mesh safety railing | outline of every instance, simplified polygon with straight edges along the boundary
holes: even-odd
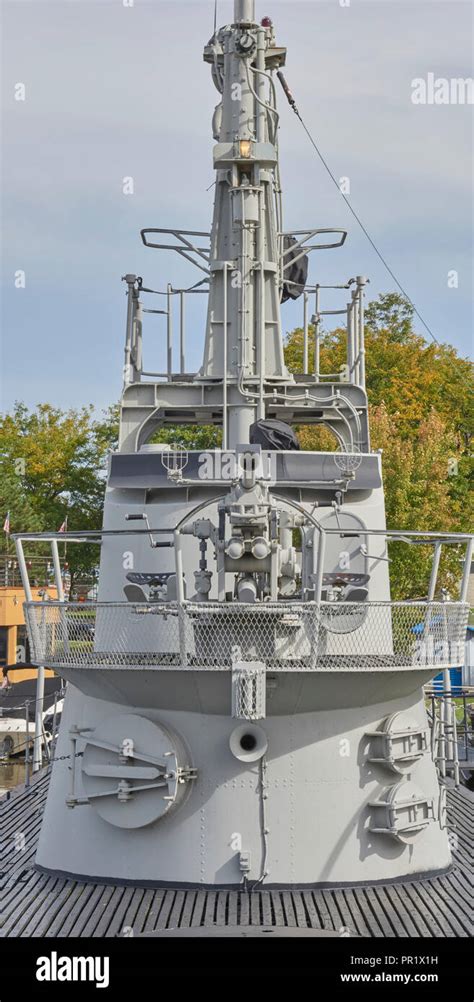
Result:
[[[43,602],[25,604],[32,662],[56,668],[131,668],[229,670],[236,661],[263,662],[269,670],[373,670],[389,668],[451,667],[462,663],[469,606],[460,602],[366,602],[349,604],[344,602],[302,603],[269,602],[250,605],[235,603],[112,603],[75,603]]]

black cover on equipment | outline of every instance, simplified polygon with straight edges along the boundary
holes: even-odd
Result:
[[[251,425],[250,430],[250,444],[255,445],[260,445],[264,448],[271,450],[281,451],[300,450],[300,445],[296,436],[292,428],[284,422],[274,419],[261,419]]]
[[[281,301],[282,303],[290,299],[296,300],[303,292],[306,284],[308,272],[308,255],[303,255],[295,264],[294,259],[302,251],[299,246],[296,251],[291,251],[285,255],[285,265],[283,271],[284,280],[281,295]],[[289,235],[284,235],[283,240],[283,252],[294,246],[297,242],[296,238]]]

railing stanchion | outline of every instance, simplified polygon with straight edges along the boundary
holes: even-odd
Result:
[[[36,697],[35,708],[35,724],[33,754],[33,771],[34,773],[40,770],[42,766],[42,741],[43,717],[45,670],[44,665],[38,665],[37,670]],[[47,616],[47,605],[44,593],[41,605],[42,620],[41,641],[40,654],[41,652],[41,658],[45,657],[47,646],[48,627]]]
[[[360,378],[360,343],[359,339],[360,333],[359,328],[358,293],[353,291],[352,296],[351,311],[353,335],[354,347],[354,381],[359,386],[361,385]]]
[[[136,275],[125,275],[123,279],[127,284],[127,308],[126,331],[124,363],[124,386],[129,385],[133,380],[132,349],[133,325],[135,308],[134,297],[134,284],[136,280]]]
[[[35,611],[33,607],[28,608],[29,604],[33,602],[33,597],[23,547],[23,542],[21,538],[16,538],[15,543],[18,561],[27,608],[25,619],[28,627],[31,632],[30,638],[32,642],[33,650],[39,652],[41,648],[41,643]]]
[[[56,689],[54,699],[54,703],[52,724],[51,749],[51,753],[50,760],[52,761],[54,758],[56,747],[56,737],[57,715],[57,710],[58,694]]]
[[[473,553],[474,539],[472,538],[467,541],[466,548],[466,552],[463,571],[463,574],[460,591],[460,601],[464,603],[467,599],[468,590],[470,578],[471,566],[473,558]]]
[[[185,293],[183,289],[180,292],[180,374],[185,374]]]
[[[355,359],[354,354],[353,326],[352,319],[352,303],[347,303],[347,318],[346,322],[347,326],[346,340],[347,362],[349,377],[349,382],[353,375],[354,363]]]
[[[320,316],[319,312],[320,306],[320,286],[316,284],[315,293],[315,312],[314,335],[315,358],[314,359],[314,370],[315,380],[319,383],[320,377]]]
[[[51,539],[51,547],[55,581],[58,597],[58,601],[64,602],[64,596],[63,583],[61,574],[60,561],[58,549],[58,543],[56,539]]]
[[[55,581],[57,592],[58,600],[62,605],[59,610],[59,617],[61,625],[62,642],[64,642],[65,650],[69,650],[69,641],[67,615],[64,603],[64,593],[57,539],[51,540],[51,547],[53,563]],[[51,628],[54,629],[53,625]]]
[[[314,597],[317,604],[319,606],[321,602],[321,595],[323,579],[325,552],[326,536],[324,528],[320,527],[317,551],[317,557],[315,577],[315,593]],[[316,542],[316,534],[317,530],[315,528],[313,546]]]
[[[437,727],[436,706],[435,697],[432,693],[431,698],[431,752],[432,760],[437,764],[436,731]]]
[[[442,542],[436,542],[435,545],[431,568],[430,579],[428,589],[426,611],[424,626],[424,633],[425,653],[426,663],[429,663],[429,647],[431,624],[431,605],[434,599],[441,553]]]
[[[305,290],[303,297],[303,309],[304,313],[303,326],[303,373],[307,374],[309,370],[308,357],[308,294]]]
[[[438,746],[439,768],[440,774],[444,779],[446,775],[446,732],[445,709],[445,702],[443,697],[441,695],[439,709],[439,742]]]
[[[178,529],[174,533],[175,560],[177,584],[178,619],[179,637],[181,665],[185,667],[187,663],[186,641],[185,630],[185,611],[184,604],[185,600],[183,567],[181,543],[181,535]]]
[[[222,429],[222,446],[223,450],[227,450],[228,440],[227,384],[227,364],[228,360],[227,341],[228,333],[227,329],[228,325],[228,262],[224,260],[223,269],[223,397],[222,408],[223,406]]]
[[[450,671],[449,668],[443,670],[443,691],[444,713],[445,729],[446,735],[445,748],[447,765],[452,764],[455,768],[455,749],[453,737],[454,731],[454,705],[452,699],[452,691]]]
[[[455,705],[452,701],[451,705],[452,709],[452,731],[453,753],[453,775],[456,788],[459,788],[460,784],[460,778],[459,759],[457,735],[457,725]]]
[[[172,339],[173,335],[172,326],[172,287],[170,283],[168,283],[167,288],[167,374],[169,379],[171,379],[172,371]]]
[[[357,276],[357,318],[359,331],[358,333],[359,355],[359,385],[365,389],[365,347],[364,324],[364,289],[367,279],[363,276]]]
[[[25,702],[26,726],[26,735],[25,758],[25,788],[28,788],[30,785],[30,759],[29,736],[29,708],[30,704],[28,699]]]
[[[440,562],[442,542],[436,542],[435,544],[433,557],[427,598],[428,602],[432,602],[434,599]]]
[[[45,671],[44,666],[39,666],[37,670],[36,700],[35,709],[35,727],[33,757],[33,771],[34,773],[40,770],[42,766],[42,741],[43,719],[44,687]]]
[[[30,585],[28,572],[24,555],[22,539],[17,538],[15,542],[21,577],[27,603],[32,601],[32,594]]]

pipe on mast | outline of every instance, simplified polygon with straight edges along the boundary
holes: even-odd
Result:
[[[255,0],[234,0],[234,23],[255,23]]]
[[[224,431],[225,443],[229,449],[249,440],[249,430],[254,421],[265,417],[265,388],[267,379],[290,379],[284,361],[280,317],[278,230],[275,215],[273,188],[278,182],[278,151],[274,135],[275,127],[269,128],[269,116],[277,114],[267,95],[267,86],[273,87],[269,70],[273,43],[268,28],[255,22],[255,0],[234,0],[234,23],[222,29],[217,44],[221,80],[220,127],[214,129],[215,142],[213,158],[217,181],[211,235],[209,300],[203,362],[198,378],[223,381],[223,406],[227,413]],[[216,53],[211,45],[204,50],[205,61],[215,66]],[[286,49],[280,49],[275,57],[277,66],[284,61]]]

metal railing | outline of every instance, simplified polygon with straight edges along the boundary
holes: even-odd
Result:
[[[474,546],[474,537],[468,533],[420,532],[401,530],[373,529],[361,526],[360,530],[349,530],[342,528],[328,528],[318,522],[313,513],[308,512],[303,505],[290,499],[273,494],[274,500],[288,506],[306,517],[309,527],[314,530],[313,592],[302,597],[321,602],[325,565],[327,540],[332,536],[338,536],[342,539],[358,538],[369,562],[392,561],[387,551],[388,544],[402,543],[414,547],[433,547],[426,601],[433,602],[437,593],[439,571],[443,547],[457,547],[465,552],[459,556],[459,602],[466,603]],[[23,542],[49,543],[51,548],[51,562],[58,599],[61,603],[64,599],[64,589],[58,547],[58,541],[77,544],[94,544],[100,547],[103,539],[113,537],[121,540],[136,537],[148,538],[151,550],[161,547],[169,547],[173,553],[179,601],[184,601],[182,544],[184,536],[188,535],[194,519],[204,508],[218,503],[227,492],[223,486],[222,493],[209,500],[200,503],[187,513],[177,526],[168,528],[150,526],[143,515],[134,515],[133,519],[145,520],[147,528],[129,528],[109,530],[90,530],[73,533],[24,533],[14,534],[18,564],[27,601],[32,601],[30,570],[23,549]],[[367,544],[378,540],[378,555],[372,556],[368,553]]]
[[[127,313],[124,370],[124,386],[143,378],[150,379],[171,380],[173,374],[185,375],[186,371],[185,349],[186,303],[186,296],[208,294],[208,287],[200,287],[207,283],[205,279],[188,288],[174,288],[169,282],[165,292],[144,288],[141,278],[128,273],[123,279],[127,284]],[[143,314],[159,315],[166,318],[166,369],[162,371],[149,371],[143,368]],[[179,368],[176,374],[173,361],[174,321],[174,302],[177,298],[179,305]],[[146,308],[140,298],[141,292],[164,297],[166,306],[162,309]]]
[[[140,230],[143,244],[148,248],[175,252],[197,267],[206,277],[189,288],[174,288],[170,282],[164,291],[146,288],[140,275],[128,274],[122,278],[127,284],[127,312],[124,379],[126,385],[142,377],[158,379],[171,379],[174,374],[183,376],[186,372],[185,349],[185,305],[187,295],[209,294],[209,284],[212,272],[210,265],[210,244],[202,245],[198,242],[204,238],[210,240],[211,234],[204,231],[186,231],[173,228],[148,228]],[[336,373],[334,378],[358,382],[359,362],[363,355],[363,288],[367,280],[359,277],[339,286],[306,285],[303,293],[305,344],[303,372],[308,373],[308,305],[310,293],[315,293],[315,352],[319,360],[319,334],[321,317],[341,313],[348,317],[348,359],[351,351],[353,362],[348,364],[346,374]],[[284,275],[291,258],[293,264],[313,251],[341,247],[345,241],[348,231],[332,228],[311,228],[306,230],[277,233],[280,248],[279,269],[283,284],[296,285]],[[146,371],[142,365],[142,325],[144,313],[166,317],[166,371]],[[349,288],[355,280],[358,288],[352,293],[352,309],[319,313],[319,289],[324,288]],[[174,313],[173,305],[175,296],[179,302],[179,370],[173,370]],[[145,308],[140,298],[142,292],[165,297],[166,307],[162,309]],[[326,243],[311,243],[320,234],[336,234],[339,239]],[[284,240],[291,237],[292,243],[283,250]],[[150,241],[149,234],[156,234],[161,239]],[[360,344],[360,352],[356,360],[356,343]],[[315,374],[319,380],[319,362]],[[229,260],[227,267],[232,268]]]
[[[344,284],[336,285],[306,285],[303,294],[303,350],[302,373],[313,377],[316,382],[331,381],[352,383],[365,389],[365,339],[364,316],[364,289],[369,279],[363,276],[358,276]],[[321,346],[323,317],[345,317],[343,323],[346,329],[346,361],[337,372],[321,372]],[[351,297],[344,309],[321,310],[321,290],[349,290],[354,286],[351,292]],[[313,327],[312,338],[313,363],[310,367],[309,361],[311,332],[310,325]],[[309,319],[309,305],[314,294],[314,312]]]
[[[68,668],[80,668],[229,670],[236,660],[265,662],[268,671],[374,671],[389,669],[445,668],[462,662],[468,611],[466,603],[361,602],[357,603],[311,602],[221,603],[217,602],[75,603],[53,602],[26,602],[25,611],[31,643],[31,657],[34,664],[47,664],[59,672]]]
[[[51,695],[43,696],[39,699],[27,698],[12,705],[0,706],[0,766],[7,764],[13,759],[24,763],[24,785],[27,789],[30,785],[31,773],[38,772],[46,762],[49,766],[54,761],[61,713],[60,704],[65,695],[65,686],[61,682],[61,688],[55,691],[53,703],[45,711],[44,704],[46,699],[50,703]],[[18,731],[1,730],[1,721],[12,719],[19,724],[24,721],[24,737],[14,741],[13,751],[5,750],[8,737],[22,733]],[[50,722],[46,731],[46,718]]]
[[[428,719],[431,733],[431,747],[432,757],[436,764],[442,778],[451,775],[459,786],[461,770],[474,773],[474,711],[472,706],[468,707],[468,698],[474,698],[474,687],[464,686],[452,686],[449,672],[445,670],[443,686],[439,687],[434,681],[425,688],[425,696],[429,703]],[[457,717],[458,707],[462,707],[462,715],[459,723]]]
[[[26,597],[25,609],[33,663],[58,668],[79,665],[90,667],[225,668],[232,664],[234,648],[242,660],[263,660],[271,670],[304,670],[319,669],[376,670],[392,667],[400,668],[431,667],[443,670],[463,662],[468,610],[466,601],[473,546],[473,537],[461,534],[414,533],[364,529],[359,532],[324,528],[309,514],[310,524],[314,524],[315,538],[311,593],[302,592],[301,600],[265,602],[247,605],[222,601],[190,602],[185,600],[182,547],[184,536],[201,508],[202,502],[176,528],[107,530],[74,534],[27,534],[15,537]],[[174,558],[178,601],[149,600],[88,603],[65,603],[58,549],[58,537],[72,542],[101,543],[104,537],[148,537],[152,554],[157,546],[169,546]],[[378,539],[377,557],[366,556],[368,560],[386,560],[387,542],[396,541],[415,546],[431,545],[433,552],[428,591],[425,601],[323,601],[326,541],[333,534],[359,537],[366,552],[369,539]],[[23,539],[50,541],[58,601],[34,602],[23,552]],[[444,544],[466,547],[458,601],[435,602],[441,551]],[[286,502],[302,511],[296,502]]]
[[[302,374],[312,378],[316,382],[325,381],[346,382],[365,388],[364,288],[369,280],[362,275],[338,285],[306,284],[301,295],[303,308],[303,343]],[[162,292],[145,287],[141,277],[128,273],[122,278],[127,284],[127,310],[124,376],[125,385],[144,379],[170,380],[175,376],[186,375],[186,301],[188,295],[209,295],[209,287],[207,277],[187,288],[174,288],[170,282]],[[320,352],[324,317],[344,317],[346,332],[346,361],[336,373],[321,372]],[[166,368],[161,371],[149,371],[143,368],[143,314],[159,315],[166,319]],[[207,260],[205,248],[196,246],[187,241],[176,246],[158,243],[145,243],[149,247],[177,251],[188,259],[191,252],[199,256],[201,271],[210,272],[203,262]],[[350,299],[343,309],[321,310],[321,290],[351,290]],[[179,304],[178,320],[179,334],[179,368],[175,368],[173,360],[173,348],[175,324],[174,300]],[[317,233],[338,231],[313,230],[306,233],[301,243],[301,255],[322,246],[339,246],[339,244],[313,245],[304,242]],[[164,307],[159,309],[144,307],[141,297],[142,293],[155,295],[164,298]],[[144,230],[142,234],[151,233],[171,234],[182,241],[186,239],[182,232],[172,230]],[[313,366],[309,365],[310,347],[313,353]],[[310,316],[310,306],[314,296],[314,313]],[[280,265],[283,275],[285,266],[283,256]],[[296,244],[286,250],[294,253]],[[206,234],[188,234],[195,236],[206,236]],[[285,278],[286,284],[295,284]],[[313,341],[311,347],[311,324]]]
[[[23,588],[21,571],[15,553],[10,554],[9,553],[0,554],[0,587],[13,588]],[[53,576],[53,568],[50,558],[43,556],[27,556],[26,560],[32,581],[35,586],[47,586],[50,582]]]

